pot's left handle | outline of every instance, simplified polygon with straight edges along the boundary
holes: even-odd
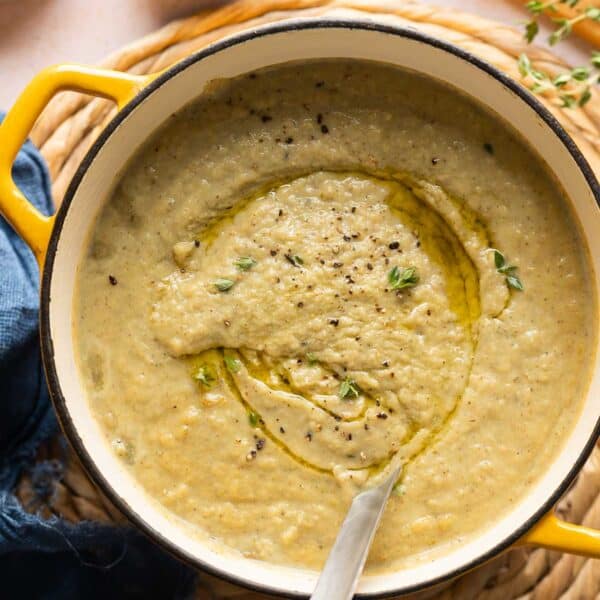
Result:
[[[42,267],[55,216],[45,216],[29,203],[14,183],[11,173],[12,165],[38,116],[55,93],[65,90],[79,91],[114,100],[121,109],[137,92],[149,82],[152,76],[140,76],[119,72],[72,64],[63,64],[47,68],[42,71],[30,82],[0,125],[0,212],[29,246],[33,251],[40,266]]]

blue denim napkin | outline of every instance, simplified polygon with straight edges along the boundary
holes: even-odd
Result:
[[[164,552],[143,536],[130,527],[109,526],[87,521],[75,525],[58,518],[47,520],[26,512],[12,493],[16,480],[23,471],[29,471],[35,493],[47,498],[52,494],[54,484],[61,478],[65,465],[55,460],[34,464],[34,455],[40,442],[57,433],[58,429],[49,399],[41,363],[38,338],[39,280],[37,264],[32,253],[0,215],[0,597],[29,599],[117,599],[152,598],[177,599],[191,597],[195,579],[193,571]],[[13,168],[13,178],[23,193],[38,209],[48,215],[52,210],[49,175],[42,158],[34,146],[28,141],[19,154]]]

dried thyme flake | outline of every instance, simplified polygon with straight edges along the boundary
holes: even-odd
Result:
[[[358,386],[356,382],[348,377],[346,377],[340,385],[339,392],[339,396],[341,400],[349,399],[358,397],[360,391]]]
[[[114,452],[128,464],[134,464],[134,451],[133,447],[131,443],[119,437],[113,439],[111,444]]]
[[[233,357],[229,356],[225,356],[224,359],[225,364],[227,369],[232,373],[236,373],[240,370],[241,366],[241,362],[237,359]]]
[[[221,292],[225,292],[231,289],[235,284],[235,282],[229,279],[221,278],[220,278],[214,281],[214,283],[215,287]]]
[[[308,352],[306,355],[307,360],[309,366],[314,366],[318,364],[319,360],[316,355],[312,352]]]
[[[297,255],[285,254],[284,256],[287,261],[291,264],[296,267],[301,267],[304,263],[303,259],[299,256]]]
[[[206,365],[201,365],[193,372],[192,377],[195,380],[203,384],[204,386],[209,387],[215,380],[215,376],[211,373]]]
[[[239,257],[235,262],[234,260],[234,265],[241,271],[247,271],[254,267],[258,262],[252,258],[247,256],[242,256],[244,257]]]
[[[404,495],[405,495],[406,491],[405,485],[401,483],[397,483],[394,487],[392,491],[393,494],[400,497]]]

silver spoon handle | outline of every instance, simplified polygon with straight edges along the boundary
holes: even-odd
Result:
[[[311,597],[311,600],[348,600],[352,598],[362,571],[379,522],[388,498],[399,473],[399,468],[388,479],[385,483],[376,487],[361,493],[354,498]]]

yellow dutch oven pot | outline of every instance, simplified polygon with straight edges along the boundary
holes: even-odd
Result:
[[[446,82],[482,103],[517,129],[540,154],[572,201],[593,258],[596,294],[600,285],[600,187],[588,164],[561,126],[542,105],[505,75],[460,49],[411,30],[390,27],[370,20],[306,20],[266,26],[226,39],[199,52],[157,76],[144,77],[74,65],[60,65],[41,72],[25,90],[0,127],[0,211],[35,252],[42,274],[41,299],[41,341],[47,378],[55,408],[65,432],[91,477],[129,519],[167,550],[198,567],[250,588],[293,596],[308,596],[316,582],[317,572],[269,564],[222,551],[191,535],[188,528],[149,498],[110,449],[90,410],[76,364],[71,321],[76,271],[92,226],[118,175],[133,153],[170,115],[198,96],[207,82],[288,61],[336,57],[364,59],[394,64]],[[578,421],[552,465],[524,498],[519,499],[483,531],[441,558],[389,574],[366,576],[361,580],[359,594],[381,597],[409,592],[439,584],[478,565],[516,544],[529,544],[600,558],[600,532],[559,521],[552,508],[571,483],[597,441],[600,410],[600,370],[596,356],[594,375]],[[11,165],[36,118],[54,93],[68,89],[113,99],[121,109],[85,157],[56,216],[43,217],[26,200],[11,180]]]

